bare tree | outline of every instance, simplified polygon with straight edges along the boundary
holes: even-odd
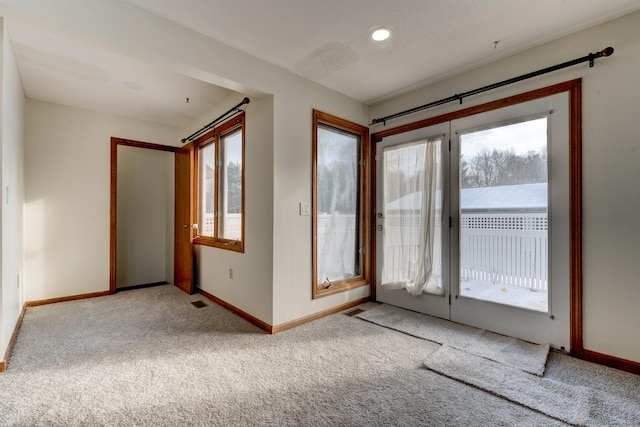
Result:
[[[545,150],[537,151],[531,151],[524,155],[515,154],[512,150],[489,150],[485,149],[468,159],[461,160],[461,183],[463,188],[476,187],[483,187],[532,183],[547,182],[547,156]]]

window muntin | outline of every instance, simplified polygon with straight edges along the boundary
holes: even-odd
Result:
[[[208,245],[241,252],[244,250],[244,113],[228,121],[195,141],[197,173],[197,190],[198,233],[193,243]]]
[[[368,239],[365,197],[366,156],[368,152],[368,128],[319,112],[314,110],[313,209],[313,297],[316,298],[367,284],[369,275],[365,256]]]

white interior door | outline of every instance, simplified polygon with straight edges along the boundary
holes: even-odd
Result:
[[[446,319],[450,317],[449,300],[449,206],[448,197],[444,197],[449,190],[447,180],[449,173],[449,122],[385,138],[376,144],[376,231],[376,297],[378,301]],[[414,295],[406,291],[424,285],[424,292]],[[425,215],[429,216],[430,221],[425,221]]]
[[[450,192],[452,225],[451,234],[451,277],[452,289],[451,320],[534,342],[569,348],[569,244],[568,99],[565,93],[451,121],[452,139],[450,181]]]

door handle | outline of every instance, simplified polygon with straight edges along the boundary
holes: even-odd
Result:
[[[198,228],[198,224],[183,224],[183,228],[189,228],[196,229]]]

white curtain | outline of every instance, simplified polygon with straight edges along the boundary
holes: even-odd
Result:
[[[419,295],[425,292],[438,295],[444,295],[441,271],[442,176],[441,157],[441,138],[390,147],[384,150],[384,160],[383,183],[384,188],[383,261],[381,285],[395,289],[405,288],[411,295]]]

